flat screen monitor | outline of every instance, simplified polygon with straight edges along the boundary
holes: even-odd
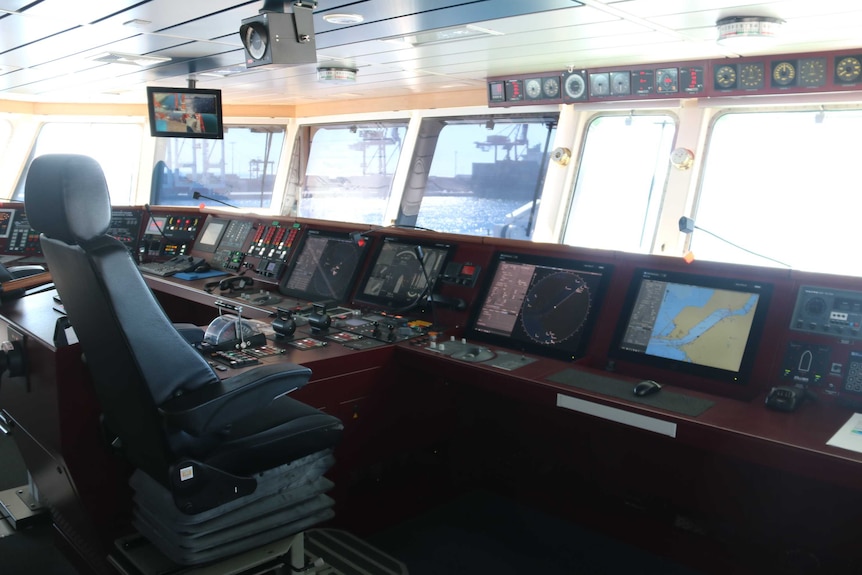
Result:
[[[751,371],[772,291],[772,284],[724,277],[645,269],[636,269],[612,346],[612,356],[624,360],[724,382],[746,383]]]
[[[380,307],[392,312],[405,312],[419,305],[423,298],[432,293],[442,271],[450,259],[455,246],[451,244],[429,240],[408,239],[393,237],[384,237],[378,246],[361,281],[354,297],[355,301]]]
[[[291,267],[284,276],[279,286],[280,293],[303,301],[330,301],[336,303],[346,303],[367,249],[367,240],[355,241],[352,233],[307,229],[295,256]]]
[[[203,227],[199,233],[194,248],[195,250],[208,253],[215,253],[220,241],[228,227],[231,220],[209,216],[206,220]]]
[[[612,270],[611,265],[528,254],[497,252],[487,272],[489,279],[478,299],[467,328],[468,337],[511,348],[564,359],[576,359],[582,356],[588,343]]]
[[[213,89],[147,87],[148,117],[151,135],[155,137],[169,137],[223,139],[223,125],[221,91]]]

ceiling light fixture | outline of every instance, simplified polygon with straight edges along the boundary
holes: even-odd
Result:
[[[397,43],[415,47],[482,37],[489,36],[499,36],[504,34],[501,32],[470,24],[462,26],[433,30],[412,35],[400,36],[380,39],[384,41]]]
[[[128,54],[113,52],[103,52],[90,57],[90,60],[106,63],[111,63],[137,66],[142,67],[149,66],[170,61],[171,57],[162,57],[142,55]]]
[[[357,24],[364,21],[364,17],[360,14],[348,13],[335,13],[331,14],[326,14],[321,18],[326,22],[330,24],[344,25],[351,24]]]
[[[759,16],[736,16],[719,19],[716,23],[718,34],[718,43],[727,46],[750,45],[759,45],[765,40],[774,40],[785,21],[779,18]]]

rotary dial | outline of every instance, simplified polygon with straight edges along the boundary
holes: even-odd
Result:
[[[862,73],[862,64],[859,59],[853,56],[847,56],[837,60],[835,72],[837,81],[843,83],[851,83],[856,81]]]
[[[579,74],[571,74],[566,79],[563,86],[566,97],[572,100],[577,100],[583,97],[586,91],[586,85],[583,77]]]
[[[730,65],[720,65],[715,72],[715,84],[720,89],[732,89],[736,87],[737,77],[735,66]]]
[[[594,73],[589,75],[590,81],[590,96],[606,96],[610,94],[609,77],[607,73]]]
[[[772,71],[772,85],[783,87],[793,85],[797,75],[797,69],[793,62],[787,61],[781,61],[774,64]]]
[[[615,72],[610,75],[610,90],[611,94],[619,96],[620,95],[629,95],[631,92],[631,78],[629,72]]]
[[[764,87],[764,67],[762,63],[749,63],[741,66],[739,72],[739,82],[741,86],[746,89],[759,89]]]
[[[826,58],[808,58],[799,60],[798,73],[799,71],[799,85],[806,87],[819,87],[825,85],[826,81]]]
[[[558,77],[549,77],[544,80],[542,85],[542,89],[545,97],[550,98],[555,98],[559,95],[560,91],[560,81]]]

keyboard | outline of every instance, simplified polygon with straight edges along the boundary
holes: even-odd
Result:
[[[194,270],[205,263],[203,259],[191,256],[176,256],[164,262],[153,262],[143,263],[138,265],[139,269],[144,273],[165,277],[171,276],[183,272],[190,272]]]

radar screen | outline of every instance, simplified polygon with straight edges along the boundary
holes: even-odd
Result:
[[[521,254],[501,253],[496,256],[490,275],[491,279],[481,298],[468,328],[470,337],[491,342],[507,347],[553,356],[572,359],[582,356],[588,340],[612,269],[609,265]]]

